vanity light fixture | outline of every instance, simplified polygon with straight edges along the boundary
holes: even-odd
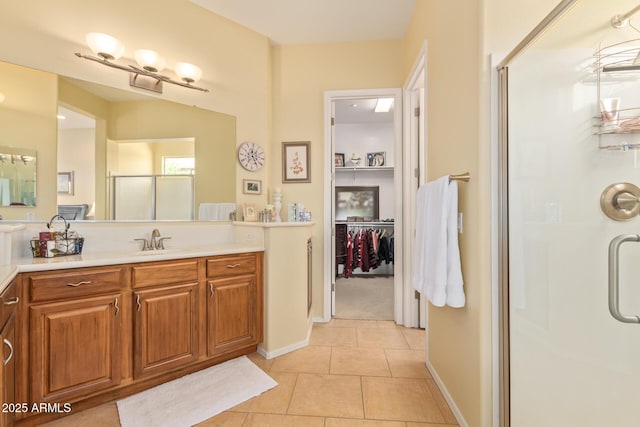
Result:
[[[376,112],[389,112],[392,105],[393,105],[394,99],[395,98],[378,98],[374,110]]]
[[[209,93],[208,89],[192,85],[202,77],[202,70],[195,65],[183,62],[175,63],[175,72],[182,80],[176,80],[158,73],[164,69],[166,62],[157,52],[147,49],[138,49],[133,53],[138,66],[117,64],[113,61],[121,57],[124,52],[124,46],[115,38],[109,35],[101,33],[89,33],[86,38],[88,46],[97,56],[74,53],[78,57],[90,60],[110,67],[129,72],[131,86],[162,93],[162,83],[164,82]]]

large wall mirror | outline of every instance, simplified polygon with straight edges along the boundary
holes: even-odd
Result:
[[[58,211],[58,205],[70,212],[81,212],[79,219],[111,220],[116,219],[198,219],[198,206],[209,203],[235,203],[236,152],[235,117],[157,98],[138,92],[121,90],[0,62],[0,91],[5,99],[0,104],[0,144],[38,152],[37,180],[33,189],[34,217],[38,219],[48,219]],[[180,216],[163,217],[152,211],[142,217],[117,217],[114,202],[114,176],[165,176],[167,159],[173,159],[172,173],[185,179],[172,178],[167,188],[160,190],[169,205],[180,205]],[[2,204],[0,212],[5,218],[25,219],[24,213],[16,213]],[[59,191],[59,176],[72,180],[73,191]],[[191,188],[192,197],[184,197],[185,188]],[[129,203],[126,199],[118,199],[121,208]],[[150,189],[149,198],[157,199]]]

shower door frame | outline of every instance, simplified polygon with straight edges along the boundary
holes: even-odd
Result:
[[[521,53],[536,40],[553,24],[580,0],[563,0],[500,62],[496,68],[498,82],[497,93],[498,105],[498,156],[497,160],[498,170],[498,204],[497,208],[498,218],[498,229],[492,238],[497,242],[498,250],[498,330],[499,338],[498,342],[499,372],[498,387],[499,391],[499,427],[510,427],[510,347],[509,340],[510,334],[509,269],[509,209],[508,154],[509,142],[508,109],[509,105],[508,92],[508,76],[509,64]]]

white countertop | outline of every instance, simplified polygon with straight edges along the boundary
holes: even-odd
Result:
[[[47,258],[41,258],[25,257],[12,260],[12,265],[0,266],[0,293],[18,273],[88,267],[158,261],[164,260],[190,258],[260,251],[264,251],[264,245],[252,242],[244,243],[228,243],[205,246],[185,248],[174,248],[163,250],[155,250],[131,252],[103,252]]]

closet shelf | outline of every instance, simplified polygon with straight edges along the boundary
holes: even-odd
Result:
[[[370,166],[372,167],[364,166],[347,166],[343,167],[335,167],[335,172],[362,171],[393,171],[395,167],[391,166]]]

